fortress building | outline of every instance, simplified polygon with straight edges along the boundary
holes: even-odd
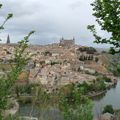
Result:
[[[63,36],[60,40],[60,41],[59,45],[62,46],[68,46],[75,45],[75,38],[73,36],[73,39],[68,39],[68,40],[63,38]]]

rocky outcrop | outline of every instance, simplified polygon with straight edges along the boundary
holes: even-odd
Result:
[[[117,120],[117,117],[116,119],[115,115],[109,113],[105,113],[103,114],[98,118],[93,120]]]

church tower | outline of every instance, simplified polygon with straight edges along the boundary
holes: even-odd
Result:
[[[6,44],[10,44],[10,38],[8,33],[8,35]]]

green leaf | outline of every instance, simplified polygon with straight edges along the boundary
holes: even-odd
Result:
[[[13,14],[11,13],[9,13],[6,19],[8,20],[9,19],[13,17]]]
[[[2,8],[2,6],[4,5],[0,4],[0,8]]]
[[[0,29],[3,30],[5,28],[2,26],[0,26]]]

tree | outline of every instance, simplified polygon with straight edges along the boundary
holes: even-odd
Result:
[[[98,35],[95,28],[95,25],[88,25],[88,29],[92,32],[94,37],[96,38],[95,43],[100,43],[104,44],[103,43],[112,45],[111,49],[110,47],[110,52],[111,54],[120,53],[120,0],[95,0],[94,3],[90,4],[93,6],[93,12],[94,10],[93,16],[97,17],[96,18],[97,23],[98,23],[101,28],[101,30],[106,31],[110,34],[112,35],[108,38],[103,38]]]
[[[16,81],[27,63],[27,61],[32,57],[26,54],[28,53],[25,53],[25,51],[28,46],[29,38],[34,32],[35,31],[31,31],[25,38],[24,36],[24,39],[19,42],[15,49],[14,60],[12,61],[15,61],[15,65],[13,67],[12,63],[10,63],[11,67],[11,70],[8,72],[4,71],[2,72],[5,72],[5,76],[0,76],[0,120],[3,120],[3,116],[4,118],[3,113],[2,115],[4,109],[6,109],[8,101],[11,96],[12,91]],[[13,14],[10,13],[5,19],[3,23],[0,27],[0,30],[3,30],[4,28],[5,23],[11,18],[12,18]],[[0,4],[0,9],[2,6],[2,4]]]
[[[106,105],[104,108],[103,113],[109,113],[114,114],[114,110],[112,106],[113,105]]]
[[[29,33],[28,36],[25,37],[24,40],[22,40],[20,41],[15,49],[15,53],[14,58],[15,56],[14,60],[15,58],[15,66],[12,66],[12,63],[10,63],[11,65],[11,71],[7,72],[6,73],[5,78],[4,76],[0,78],[0,114],[2,115],[3,110],[7,108],[6,107],[8,101],[11,96],[12,91],[15,84],[16,80],[18,80],[18,78],[28,61],[31,57],[26,55],[25,52],[26,48],[28,47],[27,42],[28,44],[28,40],[31,35],[32,33],[33,35],[33,31]]]
[[[95,57],[95,61],[96,63],[100,60],[99,59],[98,57]]]

